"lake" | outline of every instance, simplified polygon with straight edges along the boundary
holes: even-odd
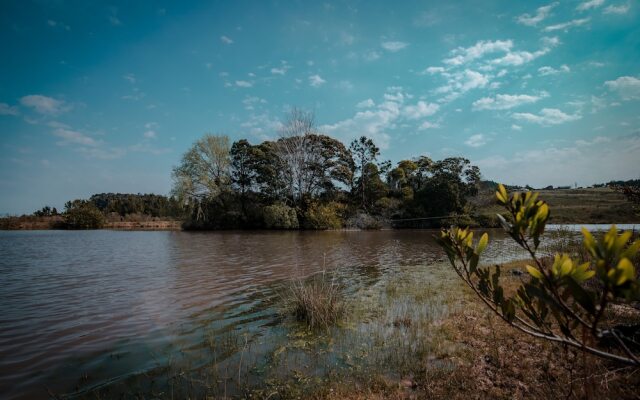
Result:
[[[372,285],[404,266],[417,266],[421,268],[442,268],[443,254],[431,237],[437,232],[421,230],[306,232],[136,232],[100,230],[96,231],[1,231],[0,239],[0,392],[5,399],[46,398],[48,393],[80,395],[146,375],[178,359],[185,368],[196,369],[211,362],[211,355],[203,351],[207,342],[225,340],[232,331],[252,338],[277,335],[281,318],[276,306],[279,288],[290,279],[325,270],[334,270],[345,281]],[[486,261],[499,262],[524,256],[499,230],[490,233],[494,241],[486,253]],[[238,350],[226,354],[216,353],[215,357],[237,357]],[[255,344],[256,361],[262,354]]]

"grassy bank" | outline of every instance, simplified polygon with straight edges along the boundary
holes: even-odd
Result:
[[[539,190],[540,198],[546,201],[552,210],[549,223],[557,224],[622,223],[640,223],[640,215],[634,213],[633,209],[624,195],[609,188],[602,188],[553,190]],[[505,209],[495,204],[495,191],[482,191],[472,202],[475,208],[475,213],[485,216],[490,220],[497,213],[502,213]]]

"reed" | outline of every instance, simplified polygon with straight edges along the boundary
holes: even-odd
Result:
[[[345,308],[344,296],[342,288],[337,281],[334,274],[324,271],[306,279],[295,279],[291,281],[289,287],[284,293],[286,309],[299,321],[306,323],[312,329],[320,328],[327,329],[336,323],[343,315]]]

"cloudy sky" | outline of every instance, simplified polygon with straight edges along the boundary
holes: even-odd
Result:
[[[548,2],[481,1],[449,2],[330,1],[322,2],[292,1],[160,2],[39,1],[3,1],[0,13],[0,139],[0,213],[32,212],[46,204],[61,207],[67,199],[87,197],[96,192],[150,192],[167,194],[171,188],[170,171],[191,143],[206,132],[228,134],[232,139],[247,138],[253,143],[275,137],[279,122],[291,106],[314,111],[320,130],[345,142],[363,134],[373,138],[392,162],[424,154],[436,159],[462,155],[481,167],[484,177],[507,183],[542,185],[588,185],[613,179],[640,178],[640,3],[634,0],[603,0]]]

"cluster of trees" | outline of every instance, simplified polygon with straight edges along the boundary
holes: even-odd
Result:
[[[92,195],[88,200],[78,199],[66,202],[64,210],[61,214],[55,207],[46,206],[36,211],[30,216],[25,216],[18,218],[7,218],[0,227],[8,229],[17,228],[21,220],[32,218],[39,220],[45,219],[51,228],[70,229],[101,229],[107,221],[120,220],[132,220],[137,221],[150,218],[173,219],[181,219],[186,216],[185,209],[176,198],[152,194],[136,194],[102,193]]]
[[[110,193],[93,194],[88,200],[101,212],[106,215],[114,213],[122,217],[133,214],[139,214],[152,217],[165,218],[179,218],[183,216],[183,209],[179,202],[174,198],[161,195],[151,194],[132,194]]]
[[[380,150],[371,139],[363,136],[346,146],[342,142],[318,132],[311,113],[294,109],[283,123],[278,139],[254,145],[243,139],[232,143],[227,136],[207,134],[192,145],[173,172],[173,196],[189,211],[188,227],[206,229],[237,228],[325,229],[352,226],[362,228],[378,227],[389,219],[444,216],[463,212],[468,197],[477,194],[481,171],[463,158],[452,158],[436,161],[424,156],[411,160],[402,160],[394,168],[389,161],[380,160]]]

